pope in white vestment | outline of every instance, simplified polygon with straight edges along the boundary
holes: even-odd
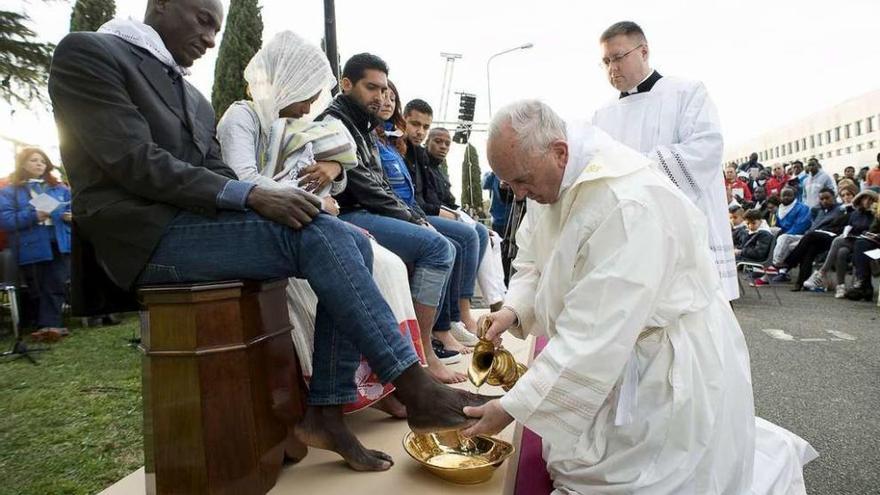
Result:
[[[673,182],[704,214],[708,221],[708,244],[714,255],[717,270],[721,278],[723,289],[729,301],[739,298],[734,255],[722,169],[723,140],[716,109],[704,85],[699,82],[670,77],[662,77],[653,70],[648,79],[654,81],[646,90],[625,95],[594,112],[593,123],[618,141],[642,153],[653,162],[653,166]]]
[[[617,143],[591,124],[563,124],[548,106],[529,100],[501,109],[490,127],[489,156],[491,167],[518,195],[532,198],[517,236],[519,250],[504,309],[487,317],[492,323],[487,337],[493,338],[506,329],[518,336],[547,335],[550,341],[527,372],[505,397],[479,408],[465,408],[467,415],[482,418],[464,434],[493,433],[515,419],[542,437],[547,465],[557,494],[752,494],[755,451],[755,423],[748,352],[742,332],[725,296],[709,249],[705,216],[641,154]],[[527,121],[557,122],[557,137],[542,158],[516,146],[520,136],[547,136],[546,129],[530,127]],[[565,168],[550,192],[539,184],[548,174],[539,169]],[[801,462],[789,462],[789,448],[779,464],[797,478]],[[803,493],[787,489],[782,490],[756,493]]]

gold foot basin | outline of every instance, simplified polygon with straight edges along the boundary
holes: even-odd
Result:
[[[462,484],[476,484],[488,481],[498,466],[514,452],[514,448],[510,443],[487,436],[478,436],[470,439],[464,438],[457,430],[439,433],[421,434],[410,432],[404,437],[403,445],[408,454],[432,474],[451,482]]]

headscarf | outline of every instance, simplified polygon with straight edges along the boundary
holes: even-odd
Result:
[[[279,111],[294,103],[307,100],[317,94],[336,85],[336,80],[324,53],[319,49],[291,31],[282,31],[275,36],[255,54],[245,69],[244,74],[252,100],[260,121],[261,132],[267,136],[274,121],[279,118]]]

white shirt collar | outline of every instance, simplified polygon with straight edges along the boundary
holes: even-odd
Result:
[[[569,155],[560,188],[559,195],[561,195],[575,183],[589,163],[595,153],[595,138],[594,129],[592,125],[580,123],[573,125],[566,123],[566,130]]]
[[[638,93],[638,86],[640,85],[648,79],[654,73],[654,69],[650,68],[649,69],[648,74],[638,83],[627,91],[623,92],[629,94],[634,94]]]
[[[152,27],[142,22],[130,18],[126,19],[114,19],[99,27],[98,32],[112,34],[132,44],[149,52],[164,65],[174,70],[182,76],[190,75],[190,71],[177,63],[159,35]]]

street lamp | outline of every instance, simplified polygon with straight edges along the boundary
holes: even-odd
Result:
[[[490,64],[493,59],[498,56],[515,51],[520,50],[528,49],[534,47],[533,43],[529,42],[522,45],[499,52],[489,57],[487,64],[487,99],[489,111],[489,116],[491,119],[492,113],[491,93],[490,72]]]

